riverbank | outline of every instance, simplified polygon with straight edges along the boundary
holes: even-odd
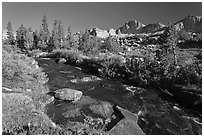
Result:
[[[164,68],[154,57],[151,52],[148,57],[142,56],[137,56],[121,55],[109,53],[101,53],[97,56],[87,56],[83,55],[83,53],[71,50],[56,50],[51,53],[38,56],[41,57],[55,58],[57,63],[63,63],[75,66],[82,68],[82,71],[98,76],[122,81],[125,84],[131,85],[139,87],[153,87],[171,96],[180,103],[197,111],[201,113],[202,109],[202,91],[200,83],[202,79],[199,70],[201,66],[200,65],[199,60],[197,60],[190,54],[179,53],[178,65],[177,69],[170,71],[171,68]],[[189,99],[185,100],[181,97],[184,96]],[[169,71],[168,75],[162,73],[167,73],[164,71]],[[178,89],[178,86],[183,87]],[[185,80],[192,79],[189,81]],[[193,84],[193,88],[191,88]]]
[[[105,78],[94,76],[90,74],[84,73],[82,68],[77,67],[61,63],[56,63],[54,59],[42,58],[35,59],[43,69],[44,67],[44,71],[48,75],[49,79],[48,83],[51,91],[55,92],[58,89],[65,88],[69,88],[78,90],[83,92],[83,97],[78,105],[68,102],[58,101],[56,100],[48,105],[47,108],[50,119],[51,118],[57,123],[67,123],[64,121],[74,120],[78,120],[83,119],[79,112],[84,112],[84,114],[88,116],[87,112],[88,113],[95,108],[100,108],[100,106],[94,108],[91,102],[93,102],[96,100],[95,105],[99,104],[98,101],[106,101],[121,107],[135,114],[139,114],[138,120],[138,124],[141,129],[148,135],[169,134],[202,134],[202,118],[191,111],[191,109],[186,108],[174,101],[171,96],[168,95],[155,89],[149,88],[144,88],[127,85],[118,80],[107,79]],[[91,104],[91,110],[79,107],[85,103]],[[73,117],[74,114],[77,117]],[[101,114],[103,117],[104,113]],[[83,100],[85,101],[83,104]]]
[[[152,130],[154,129],[148,124],[157,123],[157,121],[150,123],[149,115],[156,118],[156,115],[150,114],[152,108],[151,104],[155,102],[154,98],[159,98],[158,93],[151,92],[147,89],[140,88],[138,82],[133,79],[131,84],[126,74],[130,74],[125,71],[127,68],[122,65],[118,65],[125,59],[120,56],[111,54],[107,57],[99,58],[85,56],[81,54],[77,54],[73,51],[65,52],[61,56],[61,52],[54,53],[42,57],[51,57],[55,59],[52,61],[48,58],[43,61],[36,62],[32,57],[28,57],[19,50],[7,45],[3,45],[3,71],[2,75],[3,79],[2,86],[2,93],[3,119],[2,123],[3,127],[3,134],[109,134],[111,132],[105,132],[102,130],[97,130],[92,127],[91,126],[94,119],[86,121],[89,123],[82,123],[73,127],[63,128],[55,124],[51,118],[47,116],[47,111],[44,107],[53,103],[58,106],[55,99],[49,95],[46,94],[53,90],[52,84],[55,85],[54,90],[60,89],[66,87],[70,88],[71,87],[75,89],[82,88],[83,93],[93,96],[101,100],[106,100],[118,104],[128,110],[129,107],[134,104],[135,108],[131,111],[136,114],[139,113],[141,109],[135,101],[139,103],[143,102],[143,97],[139,98],[135,95],[139,95],[145,91],[145,96],[147,96],[147,102],[152,101],[154,102],[147,103],[145,108],[149,111],[148,115],[140,117],[138,122],[145,133],[152,134],[160,134],[163,129]],[[77,76],[84,72],[99,76],[101,77],[99,78],[95,76],[89,77],[87,76],[79,78],[68,73],[73,73],[77,70]],[[120,85],[120,81],[124,83],[124,81],[129,85],[135,85],[140,89],[136,91],[130,87],[124,93],[124,84]],[[128,132],[135,134],[131,129],[138,129],[137,121],[136,123],[129,123],[131,126],[127,128]],[[200,134],[200,129],[198,125],[199,131],[190,131],[186,132],[176,131],[176,134]],[[69,65],[63,65],[68,64],[75,66],[76,70],[71,71],[66,70]],[[131,121],[127,118],[118,120],[124,125]],[[169,114],[172,109],[170,104],[164,114]],[[90,89],[84,89],[80,83],[84,83],[91,82],[88,87],[86,83],[84,86]],[[165,121],[171,125],[172,118],[168,116],[168,117]],[[44,70],[37,64],[43,64],[43,69],[47,67],[51,67],[50,70]],[[159,109],[152,114],[163,114]],[[66,113],[66,117],[72,115],[74,111]],[[76,108],[76,114],[81,114],[81,110]],[[48,75],[51,80],[48,88],[47,84],[48,80]],[[104,78],[110,81],[108,82],[100,82]],[[162,98],[156,105],[163,104]],[[122,130],[118,126],[114,127],[117,131]],[[116,95],[114,94],[120,94],[122,95],[112,100]],[[172,134],[168,131],[165,131],[164,134]],[[173,106],[173,109],[180,109],[176,106]],[[116,68],[124,68],[121,70],[116,70]],[[115,77],[114,73],[121,76]],[[127,102],[127,98],[133,98]],[[70,78],[70,82],[67,86],[67,83]],[[82,87],[74,86],[78,84]],[[127,92],[127,96],[122,94]],[[119,101],[124,98],[124,102]],[[126,126],[125,125],[122,129],[125,130]],[[161,110],[163,111],[163,106],[161,106]],[[179,115],[175,112],[176,117]],[[66,75],[70,75],[69,79]],[[127,75],[131,77],[135,75]],[[117,92],[121,89],[121,93]],[[129,89],[132,93],[128,93]],[[182,111],[178,113],[186,113]],[[92,84],[97,86],[92,87]],[[112,88],[111,82],[114,86]],[[160,122],[159,125],[164,123]],[[138,131],[137,134],[142,132]],[[116,132],[112,133],[116,135]],[[167,91],[168,96],[170,95]],[[198,126],[194,123],[193,125]],[[113,79],[115,79],[115,84]]]
[[[44,106],[53,100],[45,94],[50,91],[46,85],[47,80],[45,73],[43,73],[41,68],[39,68],[38,63],[33,59],[21,53],[18,49],[14,49],[11,45],[3,45],[3,49],[2,72],[2,134],[59,134],[62,130],[51,121],[44,112]]]
[[[47,115],[45,110],[45,106],[50,103],[55,99],[49,95],[47,95],[50,91],[46,84],[48,80],[46,75],[38,65],[38,64],[32,57],[28,57],[24,54],[18,49],[16,49],[10,45],[3,45],[2,76],[2,134],[7,135],[34,135],[38,134],[38,135],[42,134],[53,135],[53,134],[58,135],[64,134],[69,135],[76,134],[76,132],[79,128],[83,128],[84,125],[79,125],[68,130],[60,127],[54,123],[52,121]],[[101,132],[95,131],[86,127],[84,130],[88,129],[90,134],[102,134]]]
[[[122,134],[120,130],[125,128],[118,127],[114,124],[115,128],[114,131],[104,131],[104,127],[107,123],[100,123],[100,119],[84,115],[82,111],[78,108],[76,108],[77,111],[70,109],[68,109],[65,117],[73,116],[73,113],[83,114],[82,122],[77,122],[71,126],[63,126],[55,121],[53,121],[52,117],[48,117],[48,113],[46,107],[50,104],[54,103],[57,99],[48,93],[51,93],[49,88],[47,84],[48,80],[47,75],[43,72],[41,67],[38,64],[32,57],[28,57],[19,50],[14,48],[9,45],[3,45],[3,71],[2,75],[3,79],[2,86],[2,120],[2,134],[7,135],[34,135],[38,134],[61,135],[61,134],[65,135],[90,134],[88,135],[96,134]],[[135,131],[129,131],[125,134],[144,134],[137,124],[137,121],[130,126],[126,129],[128,130],[134,127]],[[83,97],[83,99],[79,99],[79,104],[87,106],[87,101],[90,102],[91,98]],[[122,120],[124,121],[120,124],[126,124],[129,120],[129,116],[121,118],[118,122]],[[120,108],[122,112],[127,113],[134,116],[131,112],[127,112]],[[102,115],[104,109],[103,109],[99,111]],[[101,125],[102,124],[102,128],[95,128]],[[88,104],[93,106],[97,104]],[[97,111],[96,107],[94,111],[98,112]],[[115,112],[117,117],[118,113]],[[59,94],[63,94],[60,91]],[[64,98],[64,95],[60,96]],[[96,99],[94,102],[98,102]]]

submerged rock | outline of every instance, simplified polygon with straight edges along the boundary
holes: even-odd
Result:
[[[77,90],[66,88],[62,89],[61,89],[54,91],[55,93],[55,95],[54,95],[56,99],[58,99],[68,101],[77,101],[81,99],[82,93],[82,92]]]
[[[81,115],[80,109],[78,108],[74,109],[73,109],[66,112],[62,114],[65,118],[76,117]]]
[[[98,101],[88,96],[86,96],[82,95],[81,99],[77,101],[76,101],[72,103],[78,106],[81,106],[93,104],[97,104],[98,102]]]
[[[112,108],[112,105],[108,102],[104,101],[100,101],[99,104],[94,104],[89,106],[89,107],[93,112],[94,113],[100,115],[105,118],[110,118],[112,113],[114,112]]]

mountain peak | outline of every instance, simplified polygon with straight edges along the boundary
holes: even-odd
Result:
[[[187,16],[183,19],[181,20],[176,23],[175,24],[176,28],[180,30],[183,29],[187,31],[198,33],[201,33],[202,31],[202,17],[200,16],[189,15]]]
[[[118,29],[117,32],[125,33],[129,34],[133,33],[137,33],[135,32],[142,27],[146,26],[140,22],[139,22],[136,20],[131,20],[127,22],[123,25],[123,26]]]
[[[142,23],[136,20],[130,20],[116,30],[115,29],[105,30],[95,27],[90,30],[91,34],[102,38],[105,38],[109,36],[124,34],[140,34],[147,33],[145,34],[153,33],[157,33],[161,32],[165,29],[165,25],[161,23],[156,22],[145,25]],[[202,31],[202,17],[199,16],[189,15],[187,16],[181,20],[175,23],[174,24],[176,28],[178,31],[183,29],[189,32],[201,33]]]

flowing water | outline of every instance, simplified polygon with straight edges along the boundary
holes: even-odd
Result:
[[[49,81],[48,83],[51,91],[63,88],[70,88],[79,90],[83,92],[83,95],[88,96],[96,100],[108,101],[137,114],[141,112],[142,109],[145,114],[139,118],[138,124],[146,134],[202,134],[202,116],[196,113],[191,110],[180,105],[173,100],[170,96],[166,95],[161,92],[154,89],[143,89],[136,87],[126,85],[121,82],[102,78],[100,79],[98,78],[92,81],[85,80],[93,75],[85,73],[79,68],[73,66],[62,64],[58,64],[52,59],[36,59],[44,70],[44,72],[48,75]],[[64,124],[68,121],[82,121],[83,117],[79,116],[72,119],[67,118],[62,114],[68,109],[73,109],[67,102],[59,101],[55,101],[47,105],[47,113],[55,123],[60,124]],[[76,80],[81,78],[85,81]]]

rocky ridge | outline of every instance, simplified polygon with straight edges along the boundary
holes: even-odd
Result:
[[[106,38],[109,36],[124,37],[138,34],[145,35],[162,34],[162,33],[166,27],[164,24],[158,23],[157,22],[148,24],[146,25],[135,20],[130,20],[132,21],[127,22],[122,26],[117,29],[103,30],[98,28],[94,28],[90,30],[90,34],[101,38]],[[174,24],[176,28],[177,31],[183,30],[183,29],[188,32],[195,33],[202,33],[202,17],[189,15],[183,19],[175,23]]]
[[[122,27],[118,28],[116,32],[118,33],[116,34],[121,34],[119,33],[125,34],[123,33],[128,34],[132,34],[137,33],[137,31],[141,28],[145,26],[145,25],[135,20],[131,20],[131,21],[125,23]]]

